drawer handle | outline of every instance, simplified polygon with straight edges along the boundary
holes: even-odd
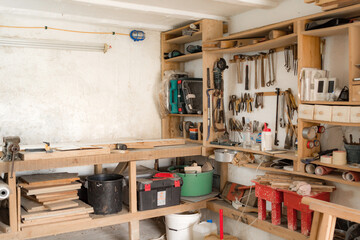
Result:
[[[309,112],[305,110],[301,113],[306,114]]]
[[[360,117],[360,113],[358,113],[357,112],[356,117]]]
[[[318,111],[320,112],[317,114],[322,115],[325,113],[323,111]]]
[[[336,115],[338,116],[342,116],[342,114],[340,112]]]

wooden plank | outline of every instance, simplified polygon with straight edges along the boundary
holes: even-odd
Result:
[[[17,197],[16,195],[17,201],[17,206],[16,210],[17,214],[17,231],[20,231],[21,215],[21,188],[17,186]]]
[[[65,195],[71,195],[69,196],[77,195],[78,191],[76,190],[70,190],[72,191],[68,191],[53,193],[37,194],[36,194],[33,196],[37,199],[44,199],[48,198],[57,197]]]
[[[94,173],[97,174],[102,174],[103,168],[102,169],[102,164],[98,164],[94,165]]]
[[[13,232],[17,231],[18,228],[17,223],[17,201],[16,178],[16,174],[14,171],[13,176],[13,178],[11,178],[10,174],[8,174],[7,179],[7,183],[9,187],[10,191],[10,194],[8,199],[9,209],[9,219],[11,231]]]
[[[137,212],[137,197],[136,176],[136,162],[134,161],[130,161],[129,164],[129,209],[130,213],[134,213]],[[128,225],[129,229],[129,239],[132,240],[138,240],[140,239],[139,230],[139,221],[137,220],[132,220],[134,221],[130,221]]]
[[[140,234],[139,225],[139,221],[137,220],[133,220],[135,221],[130,221],[128,225],[129,227],[129,239],[132,240],[140,240]]]
[[[308,205],[311,210],[317,211],[322,213],[326,213],[335,217],[360,223],[360,210],[351,208],[336,204],[319,200],[308,197],[305,197],[302,199],[302,203]]]
[[[318,212],[315,211],[313,215],[311,230],[309,240],[315,240],[317,239],[319,227],[322,219],[322,213]]]
[[[328,214],[324,212],[319,230],[318,240],[333,240],[334,233],[336,221],[336,217]]]
[[[58,203],[66,201],[78,200],[79,198],[79,196],[75,196],[71,197],[62,199],[53,200],[49,201],[45,201],[41,203],[45,205]]]
[[[168,59],[167,59],[164,61],[168,63],[171,62],[183,62],[199,59],[203,57],[203,56],[202,52],[198,52],[198,53],[187,54],[180,56]]]
[[[30,213],[38,211],[42,211],[47,209],[43,204],[33,201],[24,197],[22,197],[21,200],[21,205],[26,211]]]
[[[76,150],[72,151],[55,151],[51,153],[41,152],[30,152],[20,151],[19,155],[22,160],[27,161],[31,160],[48,159],[65,158],[72,157],[89,156],[98,155],[109,154],[111,149],[103,147],[105,148],[93,149]]]
[[[76,207],[80,205],[77,202],[73,201],[66,201],[62,202],[50,204],[47,204],[44,206],[50,210],[57,210],[69,208]]]
[[[47,198],[42,198],[38,199],[34,196],[36,195],[25,195],[23,194],[24,197],[31,200],[35,201],[39,203],[59,201],[60,200],[65,201],[70,199],[71,198],[76,198],[79,196],[76,194],[71,194],[55,196]]]
[[[71,184],[48,187],[45,187],[23,188],[24,192],[25,192],[29,195],[39,194],[48,193],[60,192],[72,190],[80,189],[82,184],[80,183],[71,183]]]
[[[56,182],[57,181],[66,180],[64,181],[69,181],[73,179],[79,180],[78,179],[78,174],[76,173],[72,173],[63,172],[59,173],[39,174],[25,175],[21,176],[20,179],[21,180],[25,183],[26,183],[32,186],[36,186],[36,184],[52,183],[52,184]]]
[[[221,164],[220,167],[220,191],[222,191],[223,190],[225,186],[227,181],[228,181],[228,167],[229,163],[223,162],[224,163],[219,163]]]
[[[127,169],[129,165],[128,162],[122,162],[124,163],[119,163],[115,169],[114,169],[113,173],[117,174],[121,174],[122,173]]]
[[[81,219],[85,219],[89,220],[90,218],[89,214],[87,212],[86,214],[80,213],[81,214],[76,214],[71,216],[59,217],[42,219],[32,220],[26,221],[20,225],[22,229],[32,226],[45,224],[44,225],[43,227],[46,227],[47,224],[52,223],[63,222]]]
[[[71,184],[71,183],[80,179],[78,176],[77,178],[60,180],[56,180],[51,182],[35,183],[34,184],[20,183],[17,185],[23,188],[34,187],[46,187],[51,186],[62,185]]]
[[[22,219],[27,220],[33,220],[42,218],[51,217],[61,216],[70,215],[76,213],[89,213],[93,212],[93,208],[85,203],[79,200],[76,200],[79,206],[74,208],[59,210],[52,211],[50,210],[41,211],[39,212],[29,213],[24,210],[22,210],[22,214],[21,215]]]

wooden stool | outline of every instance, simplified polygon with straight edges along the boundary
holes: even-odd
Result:
[[[282,192],[265,185],[260,184],[255,181],[251,181],[255,183],[255,194],[257,198],[258,196],[258,217],[261,221],[266,219],[266,201],[272,202],[271,203],[271,218],[272,224],[276,225],[280,225],[281,223],[281,211],[283,199],[283,194]]]
[[[312,221],[312,215],[313,211],[309,209],[309,206],[301,203],[303,196],[291,191],[285,190],[278,190],[283,192],[284,204],[287,208],[287,213],[288,229],[293,230],[293,231],[297,230],[297,211],[301,211],[301,233],[307,236],[310,234],[311,227]],[[323,192],[308,197],[321,200],[329,202],[330,200],[330,192]]]

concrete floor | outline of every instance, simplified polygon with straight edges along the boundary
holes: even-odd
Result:
[[[107,240],[128,240],[128,222],[123,224],[117,225],[81,231],[63,234],[48,237],[36,238],[36,240],[70,240],[68,239],[75,240],[100,240],[98,239]],[[165,228],[163,218],[157,218],[155,219],[149,219],[140,221],[140,240],[146,240],[157,239],[165,233]]]

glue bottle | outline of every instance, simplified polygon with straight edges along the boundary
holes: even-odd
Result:
[[[270,128],[267,128],[266,122],[265,125],[261,135],[261,150],[263,151],[267,151],[272,150],[272,133]]]

